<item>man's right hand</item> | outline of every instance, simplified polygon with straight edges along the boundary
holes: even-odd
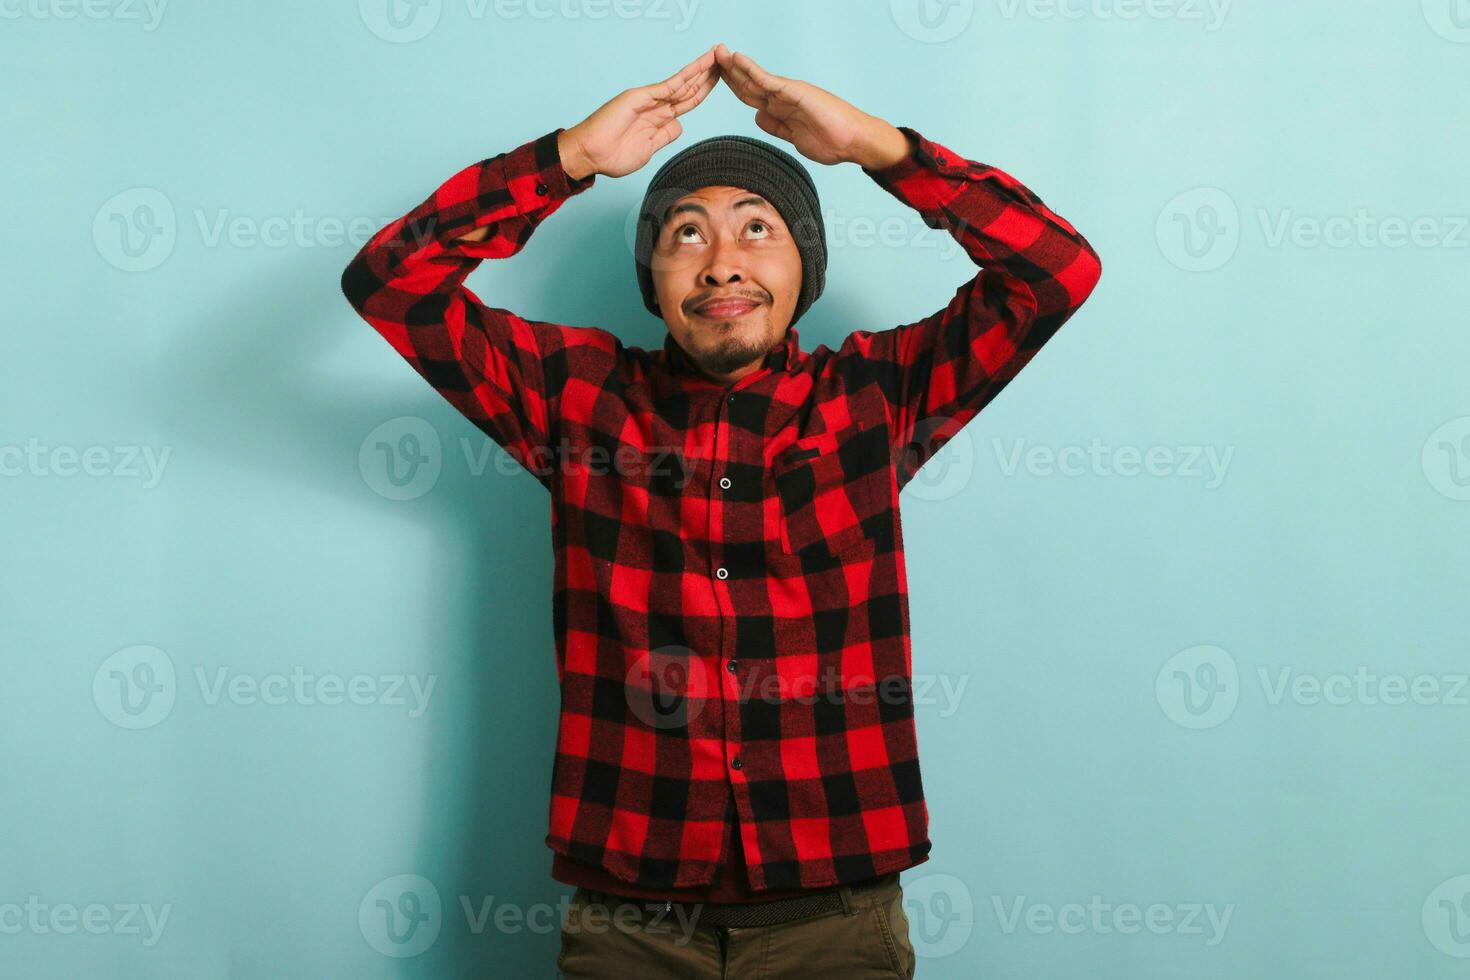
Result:
[[[646,164],[657,151],[681,135],[682,128],[677,118],[701,103],[720,79],[714,46],[668,79],[650,85],[627,89],[600,107],[583,121],[559,134],[558,145],[564,170],[571,179],[582,179],[592,173],[619,178],[635,171]]]

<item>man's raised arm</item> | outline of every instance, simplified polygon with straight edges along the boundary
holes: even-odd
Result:
[[[757,110],[755,121],[762,129],[791,142],[806,157],[822,164],[857,163],[880,185],[917,210],[929,227],[949,229],[981,270],[941,311],[914,323],[878,332],[856,331],[844,341],[834,360],[875,378],[887,402],[898,484],[901,488],[924,462],[1003,388],[1086,299],[1100,278],[1101,262],[1087,241],[1025,186],[1003,171],[965,158],[909,128],[895,126],[806,81],[768,73],[749,56],[718,45],[715,52],[722,76],[740,99]]]
[[[860,356],[876,380],[889,406],[898,480],[901,488],[934,453],[1008,384],[1090,295],[1101,275],[1100,257],[1072,225],[1045,206],[1036,194],[1006,172],[968,159],[908,127],[896,127],[909,141],[910,152],[885,167],[862,169],[882,187],[917,210],[928,227],[950,231],[981,270],[939,311],[914,323],[880,331],[856,331],[846,339],[838,356]]]
[[[576,180],[564,170],[558,150],[559,129],[459,171],[412,211],[379,230],[361,249],[341,276],[342,291],[353,307],[440,394],[544,483],[553,436],[554,402],[561,388],[560,368],[573,328],[526,320],[507,310],[485,306],[463,282],[483,258],[506,258],[521,250],[537,226],[567,199],[595,184],[595,173]]]
[[[341,276],[342,291],[351,304],[441,395],[549,487],[559,401],[566,379],[569,349],[586,343],[607,344],[605,333],[594,328],[565,326],[522,318],[508,310],[485,306],[463,282],[482,259],[506,258],[521,251],[537,226],[569,198],[593,185],[598,174],[616,177],[635,171],[682,131],[676,117],[699,104],[719,80],[712,49],[660,83],[624,90],[570,130],[558,128],[516,148],[460,170],[413,210],[379,230],[361,249]]]

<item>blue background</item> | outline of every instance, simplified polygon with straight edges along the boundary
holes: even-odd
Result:
[[[903,877],[921,977],[1457,977],[1470,970],[1470,869],[1465,544],[1470,526],[1470,419],[1466,193],[1470,9],[1463,0],[1128,5],[1122,0],[837,3],[539,2],[488,8],[472,0],[335,2],[68,6],[61,0],[0,4],[6,298],[0,443],[5,677],[0,697],[0,976],[145,978],[553,976],[556,915],[477,930],[461,906],[543,910],[571,890],[551,880],[544,839],[556,713],[547,496],[405,365],[342,300],[337,278],[364,238],[465,165],[581,119],[623,88],[662,80],[718,40],[1022,180],[1087,237],[1103,257],[1103,281],[1081,313],[904,493],[919,730],[934,852]],[[626,221],[657,164],[693,140],[725,131],[760,136],[750,110],[720,86],[646,169],[573,198],[513,260],[483,265],[469,283],[486,302],[656,347],[665,332],[637,296]],[[800,325],[804,347],[919,319],[944,305],[975,266],[855,168],[814,165],[832,244],[827,292]],[[437,439],[437,475],[400,500],[372,447],[409,430]],[[406,888],[443,902],[421,952],[387,937],[374,909]],[[294,671],[365,689],[359,703],[323,704],[319,685],[266,703],[248,687]],[[423,711],[393,677],[434,684]],[[159,936],[126,906],[169,911]],[[94,935],[65,917],[96,903]]]

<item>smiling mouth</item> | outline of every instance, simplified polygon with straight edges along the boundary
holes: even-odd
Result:
[[[695,310],[696,314],[707,319],[731,319],[740,317],[756,309],[760,305],[753,301],[745,299],[729,299],[706,303]]]

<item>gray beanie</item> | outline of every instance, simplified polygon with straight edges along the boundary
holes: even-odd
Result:
[[[802,261],[802,282],[790,325],[794,324],[820,295],[824,287],[827,258],[827,245],[816,187],[804,166],[794,156],[762,140],[738,135],[715,136],[692,144],[668,160],[651,179],[638,215],[635,254],[638,279],[646,307],[656,316],[660,316],[650,266],[653,247],[665,213],[678,199],[703,187],[715,185],[739,186],[762,196],[778,211],[794,238]]]

